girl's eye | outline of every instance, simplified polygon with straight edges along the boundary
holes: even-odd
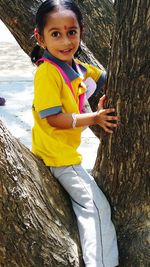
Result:
[[[60,33],[56,31],[51,34],[53,38],[54,37],[59,37],[60,35]]]
[[[77,34],[77,31],[75,30],[70,30],[68,33],[68,35],[72,36]]]

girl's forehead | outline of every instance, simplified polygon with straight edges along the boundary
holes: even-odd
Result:
[[[66,29],[69,27],[77,26],[75,27],[79,26],[79,25],[76,15],[73,11],[65,9],[59,9],[57,10],[52,12],[48,14],[47,19],[46,27],[47,26],[54,26],[52,27],[56,26],[63,27]]]

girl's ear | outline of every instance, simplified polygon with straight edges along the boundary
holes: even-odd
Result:
[[[36,33],[35,31],[34,36],[40,46],[44,49],[46,49],[44,39],[37,31]]]

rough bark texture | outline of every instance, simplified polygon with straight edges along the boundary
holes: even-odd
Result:
[[[92,49],[94,54],[101,63],[106,67],[107,65],[110,48],[110,43],[113,21],[113,5],[111,1],[103,0],[104,1],[98,0],[100,1],[78,1],[81,8],[86,18],[85,27],[87,30],[87,34],[85,30],[85,39],[89,48]],[[7,0],[0,0],[0,17],[5,24],[13,35],[24,51],[28,54],[30,54],[32,50],[35,43],[34,37],[32,38],[35,25],[35,14],[38,7],[43,1],[37,0],[26,0],[28,1],[18,0],[11,1]],[[85,53],[83,48],[83,59],[89,57]],[[93,12],[92,16],[89,16],[89,13]],[[88,60],[90,63],[90,55]],[[95,20],[96,22],[96,28],[95,25]]]
[[[149,0],[143,0],[133,1],[121,0],[115,4],[117,17],[110,64],[109,83],[109,105],[117,106],[117,111],[121,116],[120,128],[110,137],[96,133],[103,138],[98,152],[98,156],[93,173],[98,183],[105,192],[113,206],[113,218],[117,227],[120,255],[120,267],[150,267],[149,240],[149,197],[148,162],[149,153],[148,149],[149,141],[148,131],[149,124],[148,111],[149,103],[148,95],[149,73],[149,30],[150,26],[149,15]],[[74,217],[64,193],[60,187],[40,162],[25,148],[9,135],[5,128],[0,123],[0,147],[1,151],[0,162],[0,177],[2,181],[2,235],[2,254],[0,262],[3,267],[58,266],[78,266],[78,253],[73,251],[77,243]],[[32,34],[34,22],[34,14],[38,4],[43,1],[7,1],[1,0],[0,5],[1,18],[13,34],[23,49],[29,54],[32,49],[33,41],[28,39]],[[88,5],[92,1],[78,1],[79,3]],[[96,49],[100,49],[99,43]]]
[[[85,23],[85,34],[83,34],[83,39],[87,46],[93,53],[97,60],[103,64],[103,66],[107,67],[109,56],[111,42],[113,26],[114,22],[114,15],[113,4],[111,0],[76,0],[76,2],[79,6],[82,11]]]
[[[116,1],[116,14],[117,18],[116,22],[110,63],[109,88],[109,100],[108,105],[116,106],[121,118],[120,126],[113,136],[102,135],[102,137],[97,159],[93,173],[97,181],[109,198],[114,208],[113,217],[117,228],[120,256],[120,267],[146,267],[150,266],[150,241],[149,237],[150,229],[150,197],[149,164],[150,160],[149,153],[150,142],[149,133],[149,109],[150,105],[149,92],[150,77],[149,73],[150,57],[149,59],[150,51],[149,47],[150,41],[150,16],[149,18],[150,2],[147,0],[132,1],[125,0],[121,1]]]
[[[1,231],[0,258],[0,267],[46,267],[64,266],[83,267],[81,256],[76,220],[72,210],[68,196],[63,189],[51,175],[49,171],[40,160],[37,159],[25,146],[21,144],[14,138],[10,134],[0,120],[0,174],[1,188],[0,192],[1,202],[1,216],[0,227]]]

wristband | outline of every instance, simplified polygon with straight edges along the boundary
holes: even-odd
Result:
[[[76,126],[77,119],[76,114],[77,113],[72,113],[72,128],[75,128]]]

